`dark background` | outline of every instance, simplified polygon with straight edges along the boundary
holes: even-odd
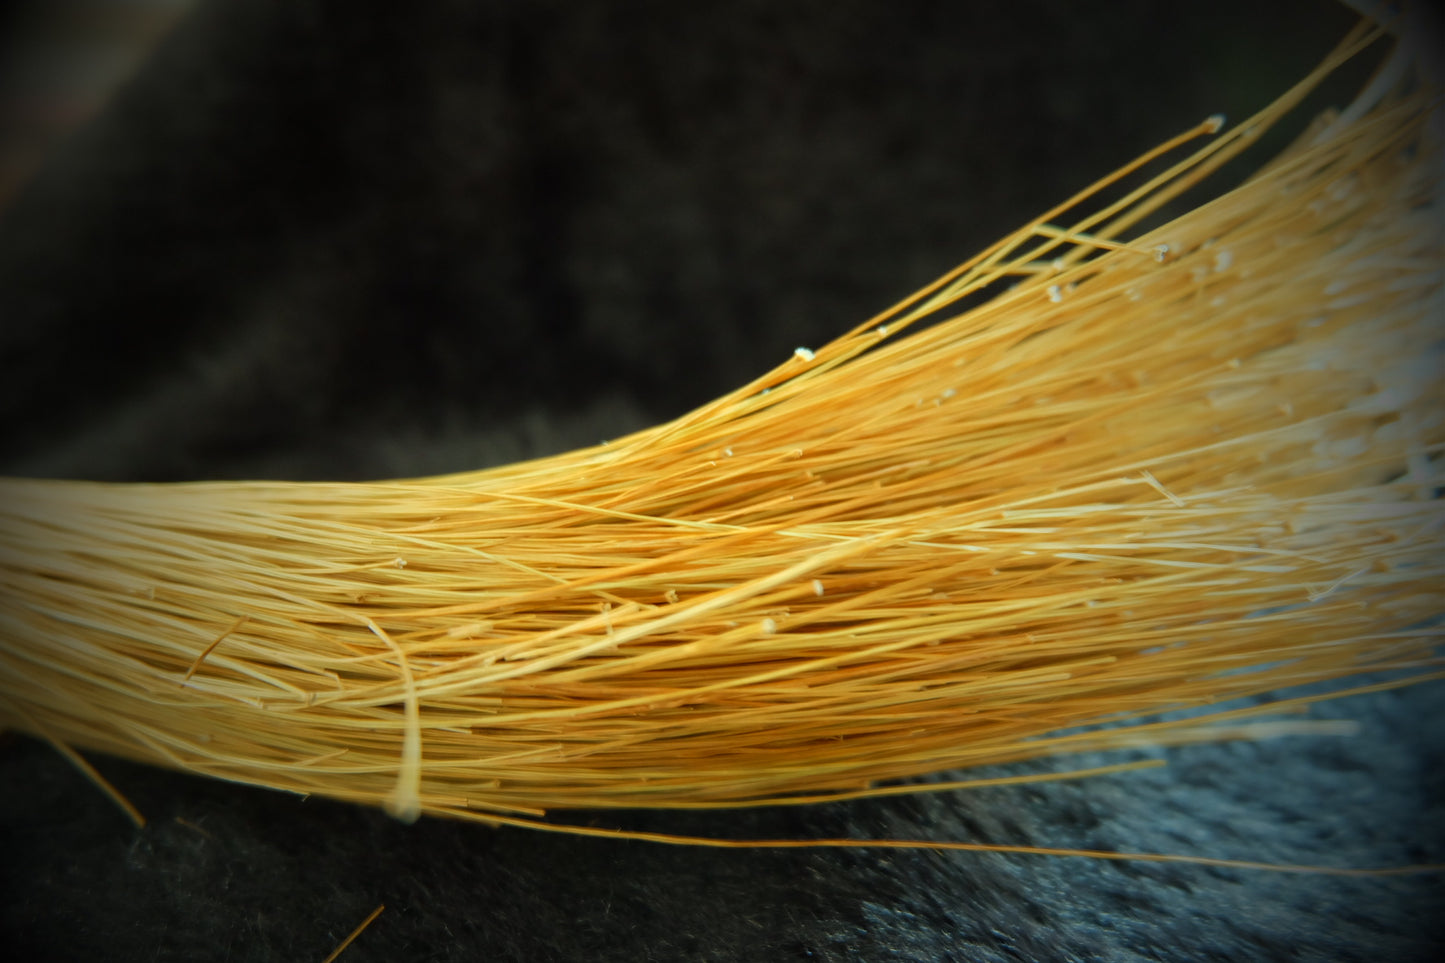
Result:
[[[472,468],[602,440],[680,413],[839,333],[1131,157],[1217,111],[1239,120],[1297,79],[1347,31],[1354,17],[1334,3],[748,3],[202,2],[95,116],[66,138],[0,212],[0,472],[103,479],[366,478]],[[43,744],[12,735],[0,747],[0,942],[16,959],[319,960],[379,902],[389,907],[342,960],[1426,960],[1439,952],[1442,878],[1346,879],[1077,860],[885,851],[710,851],[581,839],[428,820],[404,827],[377,813],[96,759],[96,763],[151,820],[141,832]],[[1445,861],[1440,685],[1343,701],[1317,714],[1360,720],[1360,736],[1176,749],[1167,770],[1064,784],[813,808],[711,815],[578,814],[587,823],[739,837],[885,836],[1109,848],[1349,865]],[[1358,69],[1313,104],[1343,103],[1363,76]]]

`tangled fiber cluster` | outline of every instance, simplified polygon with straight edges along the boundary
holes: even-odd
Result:
[[[1363,24],[1316,71],[1264,111],[1169,164],[1185,143],[1221,131],[1213,118],[1049,212],[910,299],[839,339],[674,422],[587,450],[475,473],[374,483],[220,483],[120,485],[16,479],[0,480],[0,723],[50,740],[231,780],[385,806],[405,819],[423,812],[504,821],[535,819],[552,808],[731,806],[834,798],[918,774],[1078,750],[1265,735],[1311,726],[1289,713],[1317,696],[1139,721],[1298,685],[1391,669],[1390,685],[1439,675],[1444,467],[1439,94],[1399,51],[1349,110],[1323,118],[1244,184],[1148,231],[1139,225],[1249,145],[1339,65],[1381,39],[1381,28]]]

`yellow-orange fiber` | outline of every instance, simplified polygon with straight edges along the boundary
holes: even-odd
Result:
[[[1080,197],[1028,225],[904,304],[688,416],[603,446],[476,473],[362,484],[265,482],[126,485],[15,479],[0,480],[0,723],[65,744],[242,782],[390,807],[393,814],[534,815],[556,807],[668,807],[771,802],[851,791],[901,777],[1077,750],[1263,735],[1309,725],[1254,717],[1299,707],[1280,703],[1167,722],[1132,723],[1148,715],[1387,668],[1414,679],[1439,675],[1442,600],[1442,226],[1438,91],[1393,60],[1354,108],[1319,122],[1245,184],[1142,234],[1136,225],[1252,141],[1333,69],[1381,36],[1363,25],[1313,74],[1259,115],[1217,136],[1213,119],[1108,180],[1140,185],[1121,200],[1064,224]],[[1199,136],[1207,145],[1145,181],[1162,157]]]

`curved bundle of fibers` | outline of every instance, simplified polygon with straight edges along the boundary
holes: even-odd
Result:
[[[1349,111],[1320,119],[1297,143],[1239,187],[1143,234],[1135,226],[1238,152],[1383,31],[1367,24],[1279,102],[1087,216],[1056,226],[1079,202],[1221,127],[1212,119],[1040,218],[886,314],[680,420],[592,449],[476,473],[369,484],[251,483],[120,485],[11,479],[0,482],[0,723],[55,741],[236,781],[419,812],[514,820],[557,807],[668,807],[779,803],[864,790],[882,780],[1076,750],[1264,735],[1301,725],[1253,718],[1319,697],[1141,723],[1146,716],[1377,670],[1397,670],[1388,685],[1437,675],[1442,596],[1441,230],[1439,96],[1398,53]]]

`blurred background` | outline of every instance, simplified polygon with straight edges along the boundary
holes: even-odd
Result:
[[[33,0],[6,7],[0,21],[0,473],[119,480],[372,478],[473,468],[596,442],[676,415],[857,324],[1059,200],[1212,113],[1243,119],[1307,72],[1355,22],[1347,7],[1325,0],[1199,4],[1014,2],[505,2]],[[1352,880],[1081,861],[884,852],[715,852],[577,839],[428,821],[406,828],[376,813],[96,759],[97,764],[152,820],[139,833],[52,749],[13,735],[0,748],[0,943],[13,959],[318,960],[379,902],[389,907],[342,960],[1433,960],[1442,918],[1438,879]],[[1320,712],[1360,720],[1361,736],[1177,749],[1167,770],[1094,781],[786,811],[707,815],[579,814],[591,823],[740,837],[896,836],[1082,846],[1365,865],[1445,860],[1439,686],[1345,701]],[[1369,72],[1367,62],[1347,70],[1296,119],[1347,99]]]
[[[17,0],[0,14],[0,57],[0,181],[0,208],[19,191],[70,132],[103,110],[113,93],[129,79],[175,22],[195,4],[195,0]]]

